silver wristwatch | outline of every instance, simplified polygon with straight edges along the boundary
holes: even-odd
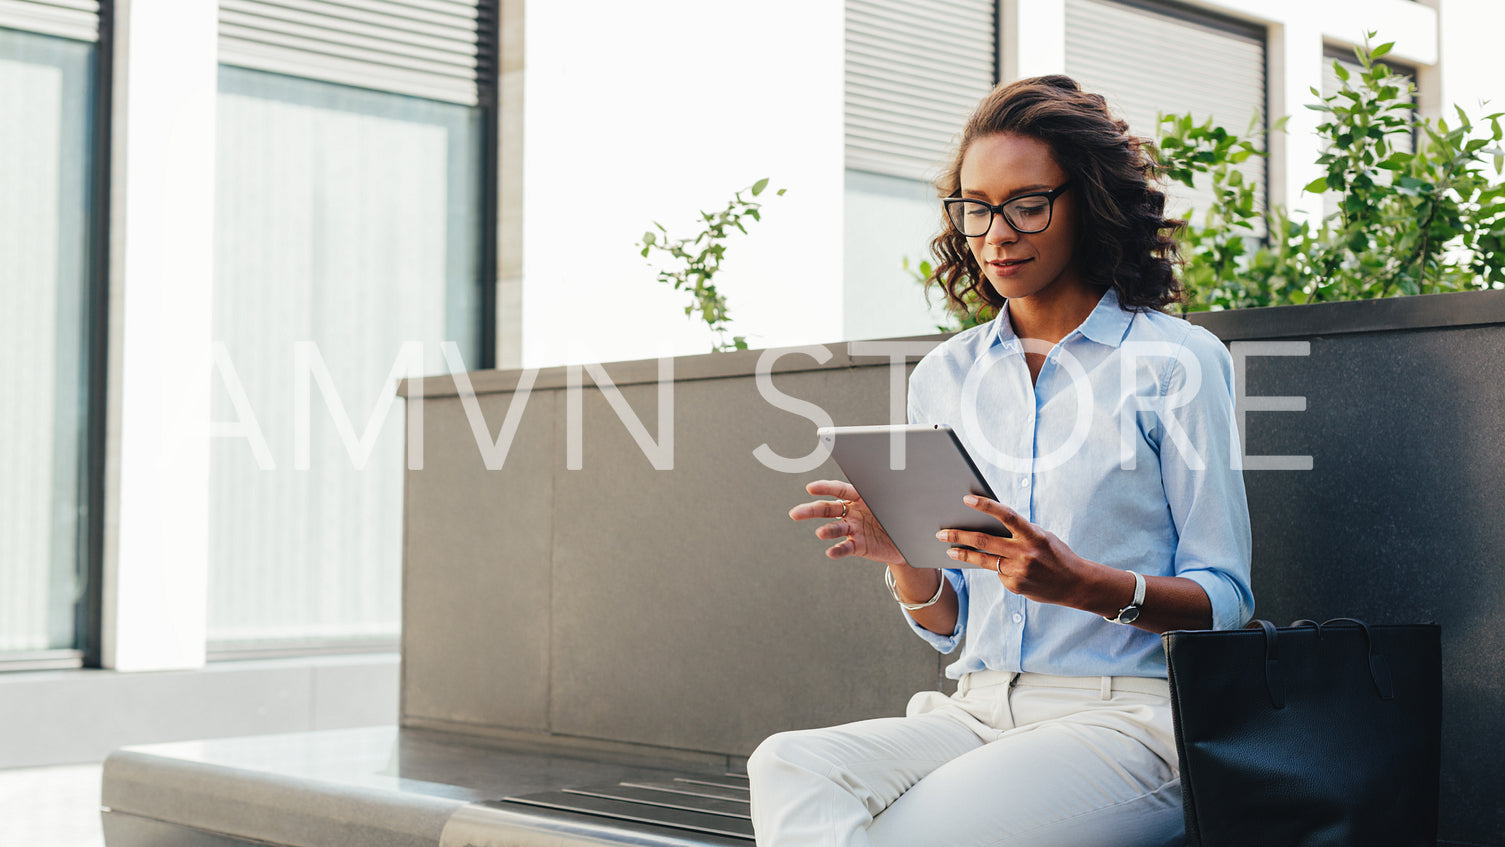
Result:
[[[1104,617],[1107,621],[1120,624],[1131,624],[1139,617],[1146,592],[1146,581],[1142,574],[1130,571],[1135,580],[1135,586],[1133,598],[1130,604],[1122,608],[1115,617]]]

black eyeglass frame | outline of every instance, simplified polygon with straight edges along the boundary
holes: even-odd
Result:
[[[1007,224],[1019,234],[1034,234],[1045,231],[1053,221],[1054,200],[1067,190],[1073,184],[1069,180],[1053,190],[1023,194],[1011,198],[1000,204],[993,205],[974,198],[951,197],[942,200],[948,222],[959,233],[966,237],[983,237],[991,230],[995,216],[1002,216]],[[1045,224],[1036,229],[1021,228],[1006,211],[1007,207],[1020,201],[1043,196],[1047,201],[1047,214]],[[957,225],[951,211],[954,206],[965,203],[976,204],[988,208],[990,212],[986,229],[975,235],[970,235],[961,227]]]

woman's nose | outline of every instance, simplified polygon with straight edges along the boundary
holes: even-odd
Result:
[[[989,229],[985,236],[986,243],[1005,243],[1017,240],[1018,234],[1001,213],[994,213]]]

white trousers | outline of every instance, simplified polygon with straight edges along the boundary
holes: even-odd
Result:
[[[928,690],[912,697],[905,717],[869,720],[835,727],[779,733],[762,742],[748,762],[753,822],[759,847],[1170,847],[1184,843],[1184,822],[1167,682],[1129,677],[1079,678],[987,671],[964,677],[954,697]]]

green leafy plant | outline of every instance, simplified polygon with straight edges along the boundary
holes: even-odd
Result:
[[[1420,118],[1414,112],[1412,85],[1378,60],[1391,49],[1389,43],[1355,50],[1361,70],[1357,75],[1335,62],[1341,90],[1308,106],[1326,115],[1318,130],[1324,150],[1317,161],[1325,175],[1306,186],[1306,191],[1340,193],[1338,211],[1317,223],[1294,222],[1284,208],[1256,209],[1254,189],[1236,168],[1250,157],[1263,154],[1254,142],[1185,115],[1164,116],[1160,124],[1159,153],[1168,178],[1190,186],[1198,173],[1208,177],[1214,198],[1179,235],[1186,264],[1182,277],[1192,295],[1191,309],[1235,308],[1452,291],[1505,285],[1505,185],[1491,181],[1486,169],[1491,160],[1497,177],[1502,168],[1500,113],[1487,116],[1477,125],[1459,108],[1456,123]],[[1403,136],[1416,138],[1416,150],[1408,153],[1398,142]]]
[[[1188,226],[1179,233],[1180,248],[1186,261],[1181,273],[1184,286],[1195,295],[1194,307],[1238,308],[1290,301],[1309,275],[1290,264],[1301,260],[1284,248],[1290,245],[1291,224],[1282,209],[1273,209],[1267,215],[1256,206],[1256,185],[1238,168],[1253,157],[1265,155],[1251,138],[1237,136],[1208,120],[1197,124],[1189,114],[1162,117],[1159,149],[1166,178],[1192,188],[1196,175],[1205,175],[1210,183],[1213,200],[1199,218],[1194,211]]]
[[[755,199],[768,187],[769,179],[763,178],[746,189],[736,192],[725,208],[716,212],[700,211],[702,230],[692,237],[671,239],[663,226],[655,221],[654,226],[659,232],[647,231],[638,245],[644,258],[656,251],[665,254],[668,268],[659,270],[657,277],[659,281],[690,293],[692,302],[684,308],[687,318],[697,314],[718,337],[712,351],[743,350],[748,347],[745,336],[729,336],[730,324],[726,298],[716,288],[713,280],[719,271],[726,251],[725,241],[732,229],[746,234],[745,220],[760,220],[761,204],[743,196],[743,190]],[[782,196],[787,189],[778,189],[775,196]]]

